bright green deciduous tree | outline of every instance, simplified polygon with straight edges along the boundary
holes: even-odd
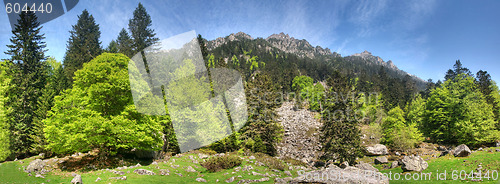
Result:
[[[403,150],[407,150],[415,147],[415,145],[423,140],[422,133],[416,128],[416,123],[412,122],[407,122],[405,118],[404,119],[404,114],[403,110],[398,107],[395,107],[388,112],[387,116],[382,124],[383,133],[383,137],[382,142],[388,145],[394,149]]]
[[[10,82],[10,78],[5,72],[8,66],[6,66],[10,63],[5,61],[0,61],[0,162],[3,161],[10,156],[11,153],[10,148],[10,133],[9,129],[10,127],[7,115],[9,110],[9,109],[5,104],[5,103],[7,99],[6,92]]]
[[[55,104],[48,116],[44,121],[45,125],[44,132],[48,143],[47,148],[59,154],[98,149],[104,154],[110,154],[135,148],[145,150],[161,150],[162,127],[156,117],[144,115],[137,112],[133,103],[127,69],[129,58],[121,54],[105,53],[85,64],[83,68],[75,73],[73,88],[65,91],[59,96],[55,97]]]
[[[427,101],[424,113],[424,133],[428,136],[432,138],[435,142],[453,144],[458,144],[462,143],[472,145],[476,145],[485,143],[489,143],[498,138],[498,132],[495,128],[494,116],[491,105],[487,103],[482,93],[476,89],[473,78],[466,74],[458,74],[455,78],[451,78],[443,83],[440,88],[437,88],[430,93],[430,97]]]

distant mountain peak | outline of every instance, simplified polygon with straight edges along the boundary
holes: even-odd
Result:
[[[295,54],[300,57],[306,57],[313,58],[324,55],[332,55],[336,57],[340,57],[340,54],[333,52],[327,48],[324,49],[320,46],[313,47],[308,41],[304,39],[300,40],[292,37],[288,34],[282,32],[278,34],[271,34],[268,38],[264,39],[274,47],[282,51],[287,53],[291,53]],[[233,33],[225,37],[220,37],[215,39],[208,42],[207,48],[211,50],[216,48],[222,45],[232,41],[239,41],[247,39],[250,40],[255,40],[251,36],[243,32],[239,32],[237,33]]]
[[[300,57],[305,57],[314,58],[323,55],[333,55],[339,57],[341,56],[333,51],[333,53],[327,48],[324,49],[320,46],[313,47],[308,41],[304,39],[300,40],[293,37],[291,37],[287,34],[282,32],[278,34],[273,34],[269,36],[266,40],[275,47],[287,53],[292,53],[296,54]]]

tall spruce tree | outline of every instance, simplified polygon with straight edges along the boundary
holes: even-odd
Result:
[[[64,71],[66,76],[69,80],[70,86],[73,81],[74,72],[82,68],[84,63],[88,62],[97,56],[101,54],[102,50],[101,46],[101,42],[99,41],[101,33],[99,29],[99,25],[95,22],[94,18],[87,10],[83,10],[82,14],[78,16],[77,24],[72,26],[73,29],[70,32],[70,36],[67,47],[67,51],[64,60]]]
[[[334,72],[327,81],[327,86],[332,86],[329,91],[324,107],[324,111],[322,113],[323,125],[321,129],[322,134],[320,138],[323,145],[322,150],[326,159],[332,159],[332,157],[336,157],[341,162],[346,161],[353,165],[357,157],[362,157],[362,151],[358,118],[356,114],[356,109],[358,109],[358,105],[355,101],[354,96],[355,91],[351,81],[337,72]],[[339,101],[339,94],[346,98]]]
[[[33,11],[23,12],[21,13],[13,32],[14,36],[10,40],[12,45],[6,45],[9,49],[6,54],[11,56],[9,67],[6,72],[11,78],[11,85],[7,91],[8,99],[5,104],[12,109],[7,114],[10,127],[10,143],[11,151],[15,157],[25,157],[30,155],[30,151],[33,141],[30,137],[33,133],[33,121],[36,117],[35,111],[46,82],[45,46],[44,35],[40,31],[42,27]]]
[[[118,49],[118,52],[123,54],[130,58],[134,55],[134,52],[132,47],[133,41],[131,37],[129,35],[127,31],[123,28],[122,29],[120,32],[116,41]]]
[[[149,69],[144,52],[144,49],[148,47],[153,45],[159,41],[159,38],[156,38],[156,33],[154,33],[154,29],[149,28],[152,26],[152,21],[150,16],[147,12],[143,5],[139,3],[137,8],[133,11],[133,18],[129,22],[129,30],[133,39],[132,47],[135,53],[140,52],[142,56],[145,66],[147,73],[149,73]]]

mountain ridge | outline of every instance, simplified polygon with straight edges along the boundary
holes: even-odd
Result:
[[[231,33],[230,35],[223,37],[219,37],[213,40],[209,40],[206,45],[209,50],[212,50],[220,46],[229,42],[236,41],[249,40],[262,39],[268,42],[272,46],[286,53],[290,53],[295,54],[299,57],[303,58],[307,57],[308,58],[313,59],[324,56],[338,57],[342,57],[340,54],[333,52],[328,48],[323,48],[319,45],[314,47],[305,39],[297,39],[289,35],[282,32],[277,34],[272,34],[266,38],[254,38],[248,34],[243,32],[236,33]],[[345,60],[351,61],[355,58],[360,58],[365,61],[369,65],[382,66],[394,71],[401,75],[408,75],[411,77],[423,82],[427,82],[426,81],[415,75],[400,69],[396,66],[392,60],[384,61],[381,57],[373,55],[371,52],[365,50],[364,52],[358,53],[343,57]],[[266,48],[269,50],[271,48]]]

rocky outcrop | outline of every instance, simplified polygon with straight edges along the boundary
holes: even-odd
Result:
[[[356,169],[357,168],[364,170],[368,170],[376,172],[380,171],[379,170],[371,165],[367,163],[360,163],[356,165]]]
[[[139,175],[155,175],[157,174],[153,172],[145,169],[137,169],[133,171],[135,173]]]
[[[469,156],[472,152],[471,151],[465,144],[462,144],[458,146],[454,149],[453,150],[453,155],[456,157],[465,157]]]
[[[313,47],[309,42],[304,39],[300,40],[290,36],[287,34],[282,33],[278,34],[273,34],[269,36],[266,40],[272,45],[277,48],[287,53],[294,53],[300,57],[304,57],[313,58],[324,55],[333,55],[340,58],[340,55],[336,53],[332,53],[328,48],[323,49],[323,48],[319,46]]]
[[[322,125],[320,121],[314,118],[313,113],[305,109],[301,109],[297,111],[293,110],[294,102],[284,102],[281,107],[277,109],[277,113],[279,116],[278,120],[282,125],[284,129],[284,135],[281,143],[277,145],[277,150],[279,158],[291,158],[302,161],[306,163],[309,163],[321,156],[321,144],[319,141],[319,129]]]
[[[408,171],[415,171],[419,172],[424,170],[428,167],[428,163],[425,161],[419,156],[404,156],[399,162],[403,171],[407,172]]]
[[[38,173],[36,174],[40,173],[46,164],[43,160],[39,159],[37,159],[33,161],[29,163],[29,164],[25,170],[25,172],[30,173]]]
[[[340,57],[340,54],[331,51],[330,49],[326,48],[325,49],[320,46],[313,47],[309,42],[304,39],[300,40],[290,36],[287,34],[282,33],[278,34],[273,34],[265,39],[271,46],[266,46],[266,49],[270,50],[272,46],[284,52],[296,54],[297,56],[302,57],[314,58],[319,56],[328,55],[332,55],[336,57]],[[208,41],[206,45],[209,50],[212,50],[220,46],[228,43],[232,41],[255,40],[251,36],[243,32],[239,32],[235,34],[233,33],[228,36],[216,38],[215,40]],[[259,44],[259,49],[261,46]]]
[[[393,161],[391,164],[390,169],[395,168],[399,166],[399,162],[397,161]]]
[[[230,34],[229,36],[216,38],[217,39],[208,42],[206,46],[207,46],[207,48],[211,50],[220,46],[226,44],[231,41],[237,41],[246,39],[251,40],[253,40],[253,38],[249,35],[243,32],[239,32],[235,34],[235,33]]]
[[[324,183],[329,184],[344,183],[369,184],[388,184],[389,180],[386,176],[379,172],[369,170],[365,170],[354,167],[347,167],[344,169],[334,166],[330,167],[317,170],[311,171],[303,174],[296,178],[292,179],[291,183]]]
[[[374,163],[377,164],[384,164],[388,163],[388,161],[387,157],[383,156],[381,157],[379,157],[375,158]]]
[[[71,181],[72,184],[82,184],[83,183],[82,180],[81,175],[76,175]]]
[[[386,146],[381,144],[376,144],[373,146],[366,147],[366,155],[369,156],[377,156],[386,155],[388,154],[388,150]]]

